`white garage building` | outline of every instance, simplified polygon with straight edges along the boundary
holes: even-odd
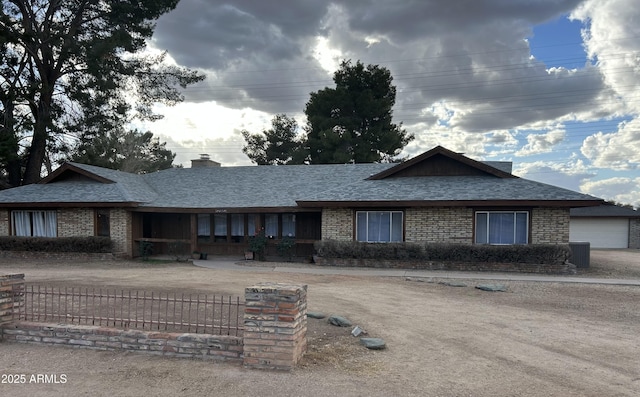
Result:
[[[596,207],[572,208],[570,214],[570,242],[589,242],[592,248],[631,248],[640,249],[640,212],[632,209],[613,205],[603,205]]]

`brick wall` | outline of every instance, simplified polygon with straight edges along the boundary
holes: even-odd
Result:
[[[94,220],[95,220],[94,210],[86,208],[63,208],[57,210],[58,237],[81,237],[94,236],[95,234]]]
[[[25,343],[52,345],[101,350],[109,350],[128,351],[172,357],[194,358],[223,361],[242,362],[242,353],[243,349],[241,337],[186,333],[169,333],[135,330],[122,330],[97,326],[70,325],[47,323],[28,322],[20,321],[0,329],[3,340]]]
[[[352,209],[338,208],[326,208],[322,210],[322,239],[328,239],[344,241],[352,241],[354,238],[353,232],[354,228],[353,221],[354,217],[354,213]]]
[[[131,257],[133,253],[132,250],[132,216],[131,212],[124,209],[115,208],[110,210],[110,236],[114,244],[114,253],[122,256]]]
[[[640,249],[640,219],[630,219],[629,230],[629,248]]]
[[[432,208],[408,208],[405,212],[405,241],[419,243],[427,242],[432,243],[452,243],[473,244],[473,210],[469,208],[455,207],[434,207]]]
[[[536,208],[531,211],[531,235],[530,244],[568,244],[569,240],[569,208]]]
[[[10,227],[9,216],[9,211],[5,210],[0,210],[0,236],[9,236],[10,234],[9,225]]]

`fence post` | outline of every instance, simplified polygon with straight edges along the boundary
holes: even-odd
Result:
[[[9,323],[13,321],[24,299],[24,274],[12,274],[10,275],[0,275],[0,328]],[[0,329],[0,339],[2,339],[2,333]]]
[[[244,367],[264,369],[291,370],[303,356],[306,351],[307,345],[306,333],[307,329],[307,305],[306,301],[307,285],[296,285],[276,283],[261,283],[245,289],[244,336]]]

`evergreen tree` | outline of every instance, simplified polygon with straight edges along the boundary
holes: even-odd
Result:
[[[311,98],[306,105],[305,112],[308,120],[305,147],[307,151],[307,161],[311,163],[354,163],[391,162],[414,137],[392,121],[392,108],[395,104],[396,88],[392,84],[392,77],[388,69],[375,65],[364,66],[359,60],[354,66],[350,61],[343,61],[340,68],[334,75],[335,88],[327,88],[311,94]]]
[[[290,118],[283,114],[278,114],[272,120],[272,128],[257,134],[252,134],[245,130],[241,131],[246,143],[242,150],[253,162],[259,165],[268,165],[301,164],[303,159],[300,155],[301,145],[297,135],[298,125],[294,118]]]

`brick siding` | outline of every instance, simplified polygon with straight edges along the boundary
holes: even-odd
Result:
[[[327,239],[345,241],[352,241],[354,238],[353,233],[354,227],[353,223],[354,213],[353,209],[337,208],[325,208],[322,212],[322,239]]]
[[[132,249],[132,216],[131,212],[124,209],[115,208],[110,211],[110,236],[114,244],[114,253],[120,256],[132,257],[133,254]]]
[[[95,219],[94,210],[86,208],[67,208],[63,209],[58,209],[57,213],[58,233],[58,237],[86,237],[95,235],[95,228],[94,223]]]
[[[428,207],[426,208],[408,208],[405,212],[405,241],[417,243],[452,243],[473,244],[473,210],[469,208],[457,207]]]
[[[629,248],[640,249],[640,219],[630,219],[629,230]]]
[[[570,219],[569,212],[569,208],[538,208],[532,210],[530,219],[531,225],[531,235],[530,244],[569,244],[569,225]]]
[[[9,224],[9,211],[5,210],[0,210],[0,236],[8,236],[10,235]]]

